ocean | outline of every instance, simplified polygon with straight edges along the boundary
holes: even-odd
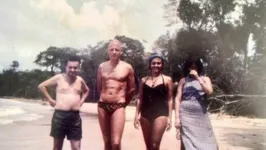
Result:
[[[45,106],[38,103],[31,103],[13,100],[0,98],[0,125],[4,125],[11,124],[17,121],[29,121],[41,119],[45,113],[52,113],[50,112],[54,109],[50,106]]]

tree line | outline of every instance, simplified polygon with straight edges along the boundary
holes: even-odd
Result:
[[[183,76],[182,67],[184,60],[188,55],[197,55],[201,56],[205,67],[205,73],[212,79],[214,90],[213,96],[209,98],[208,102],[210,110],[223,111],[228,111],[234,114],[251,112],[257,114],[256,110],[242,108],[249,106],[249,108],[261,108],[265,103],[262,96],[266,94],[266,73],[265,69],[266,59],[266,1],[262,0],[247,1],[231,0],[200,0],[196,1],[188,0],[168,0],[168,3],[163,6],[165,13],[165,17],[168,21],[167,26],[173,26],[182,21],[182,27],[173,34],[168,32],[158,38],[155,42],[160,51],[167,61],[163,72],[170,75],[175,83]],[[95,101],[99,98],[96,89],[96,78],[98,65],[102,62],[108,59],[106,51],[109,41],[99,41],[95,46],[88,45],[85,49],[78,49],[67,47],[58,47],[52,46],[41,52],[37,55],[34,62],[45,69],[42,70],[36,69],[28,71],[16,71],[20,64],[16,61],[12,62],[10,68],[4,69],[0,75],[1,92],[0,96],[17,96],[31,98],[40,98],[40,94],[36,88],[39,83],[58,72],[64,72],[64,62],[66,58],[72,55],[76,55],[80,56],[82,60],[81,71],[80,75],[85,79],[91,90],[90,96],[88,100]],[[135,73],[136,84],[143,76],[148,74],[146,59],[149,54],[146,53],[142,44],[143,39],[134,39],[118,34],[115,38],[119,40],[123,43],[123,59],[133,66]],[[237,19],[231,19],[236,8],[242,10],[242,15]],[[248,48],[247,44],[251,36],[255,44],[252,50]]]

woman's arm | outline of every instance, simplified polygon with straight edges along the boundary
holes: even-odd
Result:
[[[175,100],[175,119],[176,123],[175,124],[176,128],[180,127],[179,111],[180,107],[181,100],[182,96],[183,86],[185,82],[185,78],[182,78],[179,82],[178,84],[177,93]]]
[[[208,95],[211,95],[213,92],[212,84],[210,78],[206,76],[202,78],[200,77],[197,79],[202,87],[204,92]]]
[[[168,124],[167,130],[170,130],[171,129],[172,121],[172,117],[173,103],[173,83],[171,78],[169,76],[168,78],[168,84],[167,82],[168,90],[168,108],[169,106],[168,110],[169,108]]]

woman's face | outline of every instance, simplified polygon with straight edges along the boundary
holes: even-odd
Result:
[[[190,67],[190,71],[193,70],[198,71],[197,67],[195,63],[193,63]]]
[[[152,72],[156,73],[161,72],[163,65],[162,59],[160,58],[156,58],[152,59],[152,60],[150,64],[150,68]]]

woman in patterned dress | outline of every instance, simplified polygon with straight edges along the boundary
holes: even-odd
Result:
[[[206,97],[212,94],[213,90],[211,81],[209,77],[203,75],[203,64],[200,58],[196,57],[190,57],[185,63],[183,70],[185,77],[181,79],[178,86],[176,99],[175,110],[176,114],[175,125],[177,129],[180,129],[181,133],[182,149],[191,150],[217,150],[218,148],[214,133],[212,127],[208,114],[207,109],[206,103],[203,101],[206,101]]]

